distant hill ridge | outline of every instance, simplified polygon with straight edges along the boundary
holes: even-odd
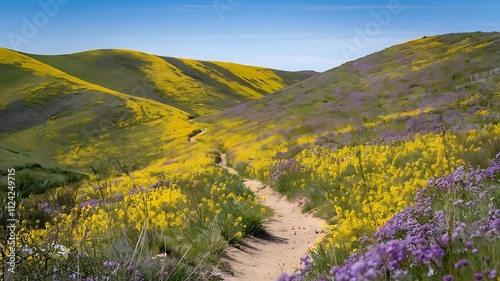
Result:
[[[199,128],[190,119],[222,110],[240,103],[265,96],[311,76],[315,72],[291,72],[220,62],[208,62],[186,59],[166,58],[130,50],[96,50],[73,54],[48,56],[25,54],[0,47],[0,148],[0,157],[24,164],[27,158],[36,163],[64,165],[89,163],[90,159],[107,155],[118,155],[128,162],[145,164],[147,159],[155,159],[163,155],[162,147],[187,140],[187,136]]]
[[[0,146],[6,148],[6,157],[17,158],[9,150],[37,159],[51,159],[59,164],[70,165],[84,158],[89,159],[98,154],[119,154],[127,161],[146,164],[148,160],[180,153],[173,149],[174,144],[186,141],[189,135],[205,126],[213,126],[207,135],[226,136],[222,143],[231,149],[276,135],[294,138],[313,133],[322,135],[323,141],[330,141],[331,135],[357,132],[369,140],[459,127],[496,119],[492,110],[499,102],[500,34],[476,32],[431,36],[396,45],[314,76],[315,72],[289,72],[229,63],[164,57],[128,50],[97,50],[67,55],[48,56],[24,54],[6,49],[0,49]]]
[[[484,109],[498,103],[500,88],[500,33],[496,32],[487,33],[477,32],[473,33],[460,33],[426,37],[393,46],[359,59],[351,61],[266,97],[233,107],[224,111],[202,118],[201,121],[213,123],[230,118],[237,124],[239,132],[251,132],[273,127],[268,134],[276,133],[287,134],[291,137],[297,137],[297,127],[303,132],[313,132],[332,131],[343,132],[358,128],[374,130],[381,136],[391,131],[409,130],[415,132],[421,132],[431,129],[432,118],[441,118],[439,124],[451,127],[473,121],[477,116],[466,114],[468,110],[477,110]],[[419,128],[411,128],[414,123],[421,123]],[[473,108],[464,108],[464,103]]]
[[[177,107],[196,116],[215,112],[243,102],[262,97],[312,76],[316,72],[293,72],[281,71],[260,67],[243,65],[232,63],[201,61],[189,59],[181,59],[170,57],[163,57],[131,50],[114,49],[112,50],[95,50],[66,55],[47,56],[43,55],[28,55],[31,57],[78,78],[96,84],[124,93],[154,100]]]

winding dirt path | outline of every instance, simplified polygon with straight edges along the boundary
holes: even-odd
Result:
[[[244,179],[244,184],[255,193],[260,203],[273,209],[275,214],[263,224],[267,235],[260,237],[248,237],[242,245],[228,247],[226,251],[227,256],[222,261],[228,263],[231,273],[222,270],[219,274],[225,281],[256,281],[275,280],[283,272],[292,273],[300,267],[300,259],[323,233],[323,220],[315,218],[310,214],[302,214],[300,204],[291,202],[270,187],[257,180]],[[237,171],[227,166],[227,156],[222,154],[219,166],[237,175]]]
[[[203,128],[200,132],[189,138],[189,142],[194,143],[196,143],[196,138],[197,136],[205,134],[207,131],[207,129]]]

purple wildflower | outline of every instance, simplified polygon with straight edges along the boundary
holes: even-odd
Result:
[[[282,274],[278,277],[276,281],[289,281],[289,276],[286,272],[282,272]]]
[[[359,261],[357,262],[351,266],[351,271],[355,274],[361,273],[363,270],[365,266],[365,265],[364,261]]]
[[[299,172],[302,168],[302,167],[296,158],[292,158],[288,160],[283,162],[279,162],[276,166],[275,171],[271,176],[272,180],[277,180],[283,175],[289,173],[295,173]]]
[[[320,275],[316,281],[329,281],[329,279],[324,275]]]
[[[112,267],[116,266],[117,263],[114,261],[105,261],[104,263],[103,261],[103,266],[108,267]]]
[[[443,281],[452,281],[453,280],[453,276],[451,275],[446,275],[442,277]]]
[[[468,201],[467,203],[466,201],[466,206],[469,207],[471,207],[475,205],[475,202],[473,201]]]
[[[337,265],[333,266],[329,273],[330,273],[330,275],[334,276],[335,274],[336,276],[337,272],[338,274],[341,267]]]
[[[302,271],[306,272],[306,271],[310,270],[311,266],[311,259],[309,255],[306,255],[300,258],[302,265]]]
[[[337,275],[335,280],[338,281],[349,281],[351,280],[350,276],[346,273],[341,273]]]
[[[81,209],[87,207],[93,207],[91,208],[98,206],[100,204],[100,200],[96,199],[93,199],[86,201],[80,204],[79,207]]]
[[[471,248],[472,248],[474,244],[473,245],[473,241],[468,241],[465,243],[465,247],[470,249]]]
[[[490,225],[491,229],[498,233],[500,233],[500,218],[497,218],[491,222]]]
[[[408,276],[407,266],[429,268],[428,277],[436,276],[435,268],[441,268],[446,255],[447,247],[460,241],[465,241],[465,253],[475,253],[479,252],[473,240],[477,237],[482,238],[497,237],[500,233],[500,211],[492,202],[487,215],[472,223],[461,222],[452,217],[448,217],[447,213],[443,210],[432,210],[434,199],[441,194],[464,194],[464,198],[473,198],[468,201],[461,199],[455,200],[455,205],[469,212],[480,215],[474,205],[480,200],[486,201],[491,193],[491,185],[483,184],[482,181],[492,179],[497,176],[500,169],[500,152],[487,169],[466,169],[461,167],[445,177],[430,179],[427,187],[419,190],[414,198],[414,203],[395,215],[383,226],[378,229],[372,238],[366,238],[363,244],[374,242],[379,243],[366,250],[360,250],[353,254],[340,265],[334,265],[329,272],[335,281],[366,280],[379,280],[387,275],[390,279],[403,280]],[[309,257],[305,256],[300,259],[304,267],[300,275],[292,275],[282,274],[283,278],[277,281],[296,281],[303,280],[308,273]],[[486,270],[474,273],[473,280],[496,279],[498,273],[494,270]],[[466,258],[457,261],[454,265],[456,269],[470,265]],[[444,275],[442,281],[453,281],[453,275]],[[484,257],[485,266],[491,263],[492,258]]]
[[[469,265],[469,263],[467,259],[461,259],[460,261],[456,262],[454,266],[456,267],[454,268],[458,268],[463,267]]]
[[[449,235],[450,234],[447,233],[443,234],[439,239],[439,243],[440,241],[442,245],[447,246],[449,241],[450,241]]]

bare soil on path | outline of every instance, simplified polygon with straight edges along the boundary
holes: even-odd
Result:
[[[264,223],[265,234],[261,237],[248,237],[242,245],[228,247],[224,258],[221,264],[226,264],[230,266],[229,272],[221,270],[219,274],[225,281],[258,281],[275,280],[283,272],[291,273],[300,268],[300,257],[306,255],[310,247],[314,246],[314,242],[322,235],[324,226],[323,220],[314,217],[310,214],[301,212],[302,208],[300,202],[290,202],[284,196],[258,180],[245,179],[244,184],[255,193],[260,203],[274,210],[274,215]],[[238,174],[235,170],[227,166],[226,154],[222,154],[219,166],[234,174]]]
[[[197,136],[205,134],[207,131],[207,129],[203,128],[200,132],[191,137],[189,137],[189,142],[194,143],[196,143],[196,138]]]

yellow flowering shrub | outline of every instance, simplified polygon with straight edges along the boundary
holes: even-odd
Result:
[[[462,156],[478,152],[483,145],[500,135],[500,125],[486,125],[481,129],[468,131],[464,133],[432,133],[421,135],[417,134],[412,139],[397,142],[366,145],[346,145],[333,148],[314,144],[313,135],[307,135],[287,140],[284,136],[274,135],[258,139],[254,142],[231,142],[232,146],[227,147],[233,155],[233,163],[247,163],[246,169],[250,177],[257,177],[271,181],[279,191],[289,192],[294,196],[306,196],[312,201],[305,208],[317,208],[318,214],[326,218],[330,225],[326,243],[331,247],[355,247],[358,238],[374,231],[383,224],[394,214],[407,206],[417,190],[425,186],[429,178],[446,175],[458,167],[467,164]],[[282,174],[281,178],[275,180],[271,177],[278,164],[288,160],[276,159],[276,152],[286,153],[293,146],[307,145],[305,149],[293,156],[300,165],[300,170]],[[384,116],[380,116],[379,120],[384,123],[402,116],[412,116],[427,112],[432,109],[423,109],[414,111]]]

